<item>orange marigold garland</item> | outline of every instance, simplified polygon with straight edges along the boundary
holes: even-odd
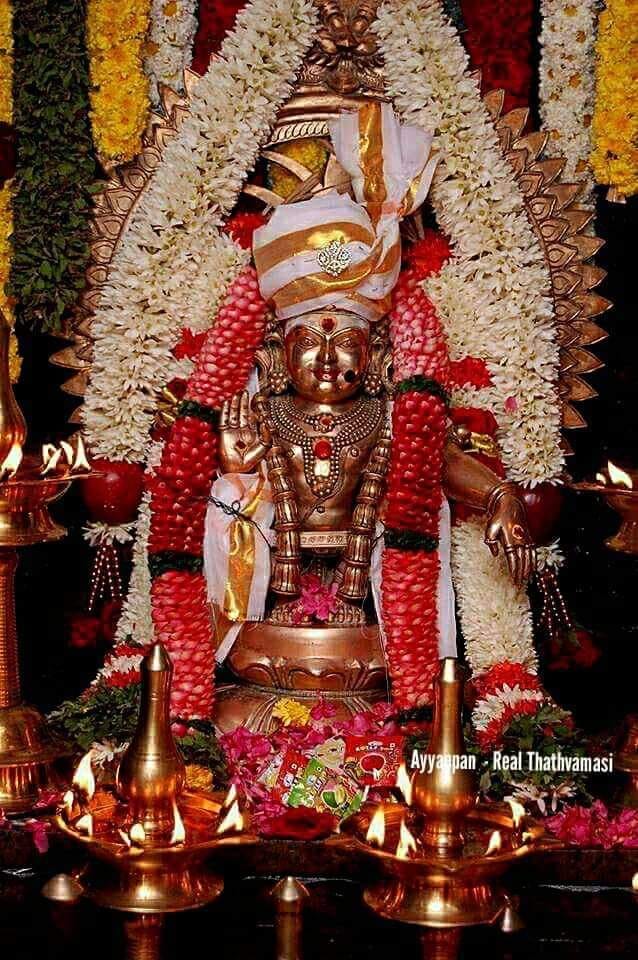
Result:
[[[439,570],[438,539],[446,426],[447,389],[449,384],[449,360],[443,331],[431,304],[420,284],[430,274],[439,270],[451,252],[445,239],[431,231],[407,253],[408,262],[395,291],[390,323],[396,393],[392,417],[392,451],[388,481],[385,541],[382,570],[382,598],[387,657],[395,704],[403,709],[431,701],[432,683],[438,664],[438,610],[437,603]]]
[[[215,428],[216,412],[224,401],[245,387],[254,364],[254,356],[263,339],[266,319],[266,306],[259,293],[255,270],[251,267],[245,269],[234,282],[218,313],[214,327],[208,332],[166,444],[152,484],[149,566],[153,580],[151,594],[153,620],[157,639],[165,644],[173,660],[172,713],[185,718],[211,716],[213,702],[214,657],[202,559],[203,529],[208,496],[218,463]]]

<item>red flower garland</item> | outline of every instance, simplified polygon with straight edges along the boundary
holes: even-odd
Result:
[[[204,578],[201,572],[205,517],[208,497],[218,462],[214,412],[222,403],[244,388],[254,364],[255,352],[263,340],[266,318],[266,306],[259,293],[256,272],[249,266],[235,279],[218,313],[215,325],[207,334],[180,408],[180,415],[171,430],[163,451],[161,462],[151,483],[151,527],[149,539],[149,564],[154,577],[151,592],[152,611],[156,637],[166,645],[174,665],[172,696],[173,713],[186,718],[210,716],[213,703],[214,656],[211,638],[211,626]]]
[[[445,391],[449,382],[449,363],[444,335],[432,305],[419,284],[427,275],[441,268],[451,251],[442,235],[429,231],[427,237],[408,252],[408,268],[404,270],[395,291],[390,323],[395,379],[398,385],[393,408],[392,449],[388,481],[388,504],[385,518],[386,538],[382,569],[382,598],[386,639],[386,649],[395,705],[403,708],[431,702],[432,684],[438,666],[438,611],[437,607],[439,562],[437,550],[446,426]]]
[[[472,65],[481,70],[482,90],[486,92],[497,89],[505,90],[504,113],[516,107],[527,107],[529,103],[533,73],[534,13],[534,0],[519,0],[515,3],[507,0],[462,0],[462,12],[467,29],[461,35],[470,56]]]

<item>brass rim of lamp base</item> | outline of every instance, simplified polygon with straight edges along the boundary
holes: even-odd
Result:
[[[43,792],[58,789],[63,784],[56,767],[57,762],[71,753],[70,748],[50,735],[43,717],[35,708],[25,705],[0,709],[0,806],[6,814],[20,814],[32,810]]]
[[[141,914],[175,913],[200,908],[214,901],[223,891],[225,881],[205,864],[201,863],[177,869],[173,872],[160,870],[156,871],[115,870],[101,864],[92,865],[88,874],[81,879],[87,897],[99,906],[120,911]]]
[[[616,551],[634,555],[638,554],[638,522],[634,521],[623,521],[622,525],[617,533],[604,542],[607,547]]]
[[[387,919],[426,927],[443,928],[493,924],[498,920],[507,905],[506,895],[500,887],[489,884],[464,884],[454,881],[442,884],[428,883],[415,883],[413,877],[407,883],[398,878],[386,878],[364,890],[364,901],[377,914]]]

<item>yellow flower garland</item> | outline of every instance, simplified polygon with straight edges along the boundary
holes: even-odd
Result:
[[[594,147],[591,160],[597,182],[609,185],[626,197],[638,193],[638,0],[607,0],[605,11],[600,16],[597,46],[596,81],[596,98],[593,121],[593,135]]]
[[[130,160],[140,152],[142,134],[146,125],[149,109],[149,83],[143,68],[144,48],[150,13],[150,0],[129,0],[125,4],[118,0],[89,0],[87,11],[87,38],[90,61],[90,75],[93,88],[91,95],[91,111],[94,141],[100,161],[107,169]]]
[[[0,122],[11,123],[13,119],[12,85],[13,63],[12,4],[7,0],[1,0],[0,5]],[[11,258],[10,238],[12,231],[11,183],[5,183],[0,190],[0,308],[11,325],[14,319],[11,301],[7,297],[5,290],[9,277]],[[12,381],[17,380],[20,370],[20,362],[15,335],[12,330],[10,341],[10,373]]]

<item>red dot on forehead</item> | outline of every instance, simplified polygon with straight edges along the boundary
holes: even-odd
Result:
[[[333,331],[336,325],[336,320],[332,317],[324,317],[321,321],[321,326],[324,331],[329,333]]]

